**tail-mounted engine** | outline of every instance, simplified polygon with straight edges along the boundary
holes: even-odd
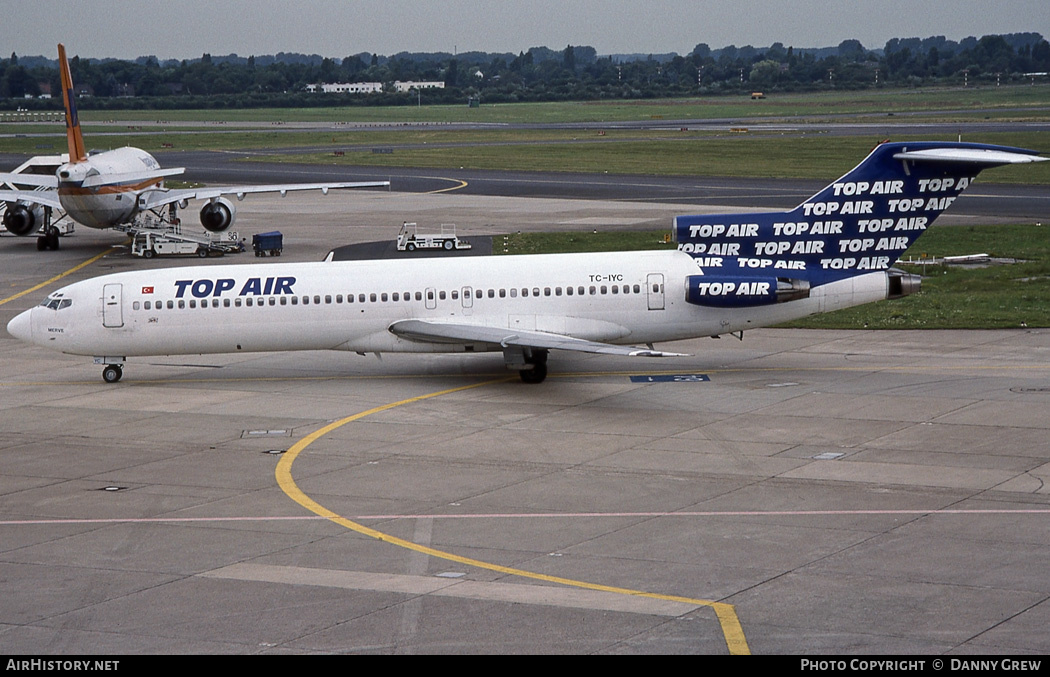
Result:
[[[44,208],[37,203],[21,202],[7,202],[6,207],[2,220],[4,227],[13,234],[23,236],[36,232],[45,222]]]
[[[892,268],[887,271],[888,284],[887,295],[887,299],[896,299],[921,291],[921,276],[909,273],[897,268]]]
[[[220,197],[212,200],[206,204],[202,208],[200,212],[200,221],[204,228],[211,232],[222,232],[226,230],[233,224],[236,214],[236,208],[229,200]]]
[[[686,301],[695,305],[715,307],[749,307],[774,304],[810,297],[810,284],[807,280],[762,276],[725,276],[701,275],[686,277]]]

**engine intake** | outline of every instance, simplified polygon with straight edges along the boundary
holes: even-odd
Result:
[[[226,230],[233,224],[236,214],[236,208],[229,200],[220,197],[211,201],[203,206],[200,212],[200,222],[205,229],[211,232],[222,232]]]
[[[4,227],[13,234],[23,236],[33,233],[44,224],[44,210],[41,205],[23,202],[8,202],[2,220]]]

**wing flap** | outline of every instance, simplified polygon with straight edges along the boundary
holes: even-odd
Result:
[[[586,340],[568,336],[539,331],[517,330],[492,326],[465,323],[437,322],[422,320],[400,320],[389,326],[389,331],[397,336],[411,340],[432,343],[482,343],[504,347],[513,346],[546,349],[554,349],[601,354],[653,357],[682,356],[686,354],[628,346],[622,346]]]
[[[57,192],[49,190],[39,191],[24,191],[0,190],[0,202],[24,202],[37,204],[58,209],[63,209],[58,198]]]

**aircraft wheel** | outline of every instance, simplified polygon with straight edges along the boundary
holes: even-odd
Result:
[[[48,249],[49,248],[55,251],[59,250],[59,234],[58,229],[52,226],[47,231],[45,236],[47,240]]]
[[[534,365],[532,369],[525,369],[518,371],[522,382],[529,384],[535,384],[542,383],[545,379],[547,375],[547,367],[545,363]]]
[[[106,365],[102,373],[103,380],[107,383],[116,383],[122,378],[122,368],[118,365]]]
[[[38,236],[36,244],[38,251],[43,251],[47,249],[47,240],[45,236]]]

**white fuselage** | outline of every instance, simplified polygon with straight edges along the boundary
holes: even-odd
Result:
[[[388,330],[393,322],[412,319],[440,322],[461,322],[516,331],[538,331],[613,344],[644,344],[740,331],[887,297],[886,273],[877,272],[814,288],[809,298],[753,308],[710,308],[686,302],[685,279],[702,273],[692,257],[676,250],[639,252],[204,266],[118,273],[75,283],[53,293],[46,302],[12,319],[7,329],[18,338],[65,353],[106,357],[328,349],[367,352],[452,352],[500,350],[499,344],[419,341],[397,336]]]
[[[56,173],[59,182],[57,191],[60,203],[69,216],[76,222],[92,228],[103,229],[127,223],[132,220],[138,210],[138,194],[143,190],[159,183],[159,179],[130,178],[137,174],[141,177],[146,172],[160,170],[160,165],[148,152],[132,147],[126,147],[90,155],[85,161],[62,165]],[[101,177],[107,181],[101,185],[84,187],[84,182],[94,177]]]

